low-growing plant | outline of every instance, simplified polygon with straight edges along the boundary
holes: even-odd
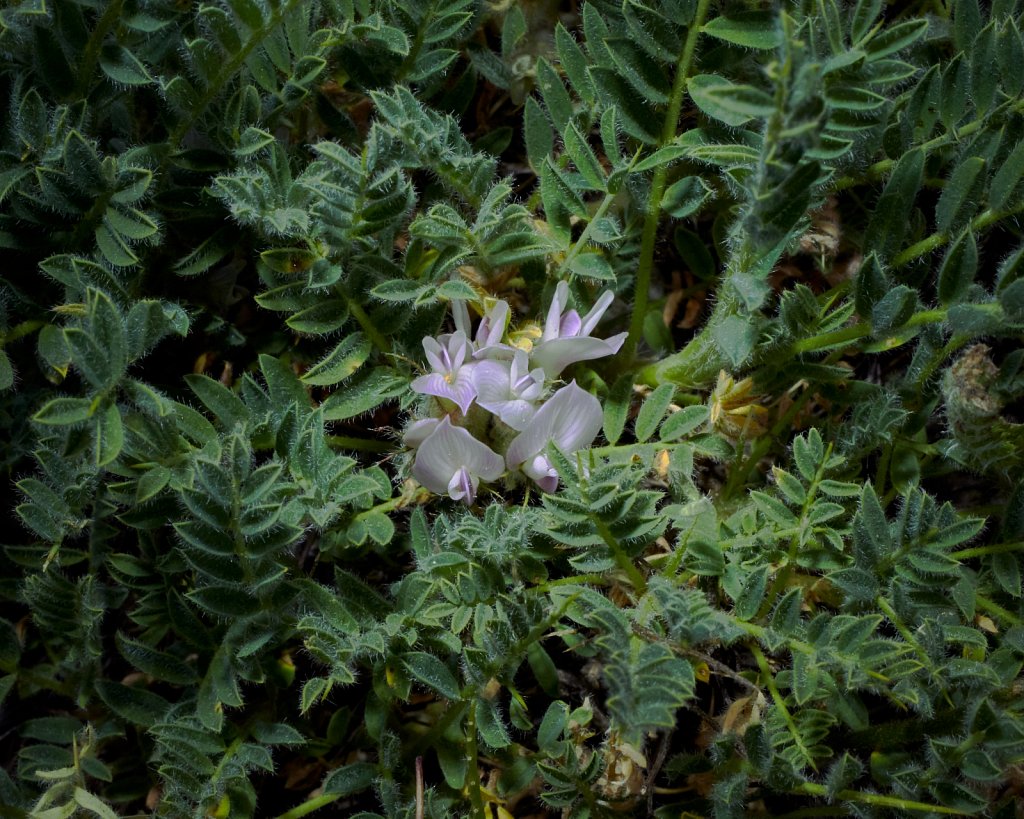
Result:
[[[0,391],[9,497],[0,559],[0,815],[19,817],[484,817],[1018,816],[1024,792],[1024,417],[1024,11],[1020,0],[588,0],[578,3],[459,0],[10,0],[0,12]]]

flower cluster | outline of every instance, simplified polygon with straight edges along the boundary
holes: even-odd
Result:
[[[404,442],[417,450],[411,475],[429,490],[471,504],[481,481],[493,482],[507,473],[523,473],[546,492],[555,490],[559,478],[546,453],[550,443],[567,454],[589,446],[602,425],[602,410],[596,398],[572,382],[554,390],[552,386],[564,369],[572,363],[616,354],[626,339],[626,332],[604,340],[590,336],[614,298],[611,292],[605,292],[585,317],[568,307],[568,285],[562,282],[558,284],[543,327],[534,338],[513,344],[508,337],[510,309],[506,301],[496,301],[485,313],[473,334],[468,306],[463,301],[453,301],[455,332],[422,340],[430,372],[415,379],[411,386],[415,392],[432,397],[433,416],[413,422],[406,432]]]

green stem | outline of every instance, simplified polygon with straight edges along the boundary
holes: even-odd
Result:
[[[670,552],[664,566],[659,572],[662,577],[669,578],[674,578],[677,584],[685,583],[689,578],[690,572],[683,572],[677,575],[680,566],[685,558],[689,545],[691,536],[697,528],[698,518],[695,517],[686,531],[678,530],[676,534],[674,551]]]
[[[389,340],[378,330],[369,316],[360,304],[346,294],[342,294],[346,300],[350,312],[370,340],[379,351],[387,353],[391,351],[391,345]]]
[[[866,322],[856,324],[841,328],[837,330],[803,339],[794,342],[791,348],[794,354],[800,354],[811,351],[823,350],[835,345],[857,340],[870,335],[872,331],[871,323]]]
[[[391,451],[396,448],[394,444],[386,441],[358,438],[350,436],[327,436],[327,443],[332,446],[341,449],[381,453]]]
[[[579,237],[567,254],[559,266],[559,272],[567,270],[571,263],[587,245],[596,225],[605,214],[614,200],[618,197],[619,190],[607,192],[602,201]],[[630,166],[636,163],[636,156]]]
[[[966,137],[976,132],[989,123],[995,112],[991,112],[968,123],[954,133],[947,132],[922,143],[919,147],[926,153],[936,148],[956,144]],[[871,165],[861,177],[845,176],[836,181],[833,190],[838,192],[855,186],[864,182],[874,181],[881,178],[895,166],[895,159],[885,159]],[[1024,101],[1018,101],[1008,106],[1007,115],[1024,109]]]
[[[693,389],[705,389],[712,383],[721,370],[733,370],[715,337],[718,327],[733,315],[739,314],[740,306],[735,288],[723,285],[716,290],[714,311],[698,334],[680,351],[644,369],[641,373],[644,382],[656,386],[662,383],[671,383]]]
[[[286,812],[276,817],[276,819],[299,819],[312,813],[320,808],[337,801],[341,796],[341,794],[324,794],[309,799],[305,802]]]
[[[893,444],[890,442],[884,446],[879,459],[873,484],[875,493],[880,497],[884,497],[886,479],[889,471],[893,452]]]
[[[926,668],[931,668],[931,661],[924,649],[906,626],[887,600],[880,595],[876,600],[877,605],[890,621],[907,644],[911,646]]]
[[[1018,616],[987,598],[976,594],[975,599],[977,606],[981,608],[1013,625],[1019,626],[1024,624],[1024,619]]]
[[[763,640],[768,636],[769,629],[759,625],[745,621],[733,618],[732,623],[737,627],[756,639]],[[784,643],[790,650],[809,655],[815,654],[817,650],[813,645],[804,641],[792,638],[787,638]]]
[[[644,576],[625,552],[605,522],[592,512],[589,517],[604,542],[612,553],[617,565],[625,572],[638,595],[642,595],[646,592],[647,584]]]
[[[785,701],[777,687],[769,665],[765,656],[756,642],[750,642],[749,647],[756,660],[766,687],[769,691],[776,706],[779,710],[795,743],[812,769],[817,770],[812,756],[803,741],[793,718],[785,704]]]
[[[850,801],[879,806],[905,810],[931,812],[950,815],[962,815],[961,811],[957,809],[871,793],[867,793],[851,790],[842,790],[831,794],[826,787],[820,784],[804,782],[792,792],[812,796],[830,798],[839,801]]]
[[[825,455],[814,476],[808,488],[805,499],[801,509],[800,524],[795,532],[791,535],[786,564],[773,580],[772,584],[757,614],[758,618],[766,616],[775,601],[776,597],[786,589],[792,577],[800,544],[800,536],[803,531],[803,526],[816,497],[818,486],[824,476],[825,467],[832,455],[833,444],[829,443]]]
[[[658,367],[657,363],[651,363],[638,370],[634,378],[635,383],[653,388],[658,386],[660,383],[658,375]]]
[[[642,233],[640,255],[636,277],[633,311],[628,338],[624,346],[623,359],[629,361],[634,359],[637,346],[642,335],[649,295],[649,290],[660,211],[667,180],[668,165],[661,165],[654,172]],[[682,53],[677,63],[673,86],[659,142],[660,148],[675,138],[683,100],[698,38],[709,10],[710,0],[699,0],[694,17],[688,29]]]
[[[476,715],[477,704],[475,700],[469,706],[466,721],[466,757],[467,761],[466,786],[469,791],[473,812],[474,819],[487,819],[487,814],[481,790],[477,738]]]
[[[227,765],[243,746],[244,742],[243,737],[238,737],[230,744],[218,763],[214,772],[210,777],[210,781],[214,783],[218,782],[221,775]]]
[[[637,382],[655,386],[661,383],[683,383],[694,387],[702,385],[713,377],[722,366],[722,360],[711,334],[712,323],[710,323],[681,351],[661,362],[649,365],[641,370],[636,377]],[[795,341],[787,347],[758,351],[757,356],[770,355],[774,361],[811,352],[822,351],[871,336],[874,331],[870,322],[862,321],[839,329]],[[912,315],[906,323],[893,331],[898,333],[910,328],[943,321],[947,315],[945,308],[920,311]],[[729,292],[723,292],[711,322],[729,316],[731,309],[727,302]]]
[[[400,496],[396,496],[367,510],[357,513],[352,520],[358,521],[375,514],[385,514],[392,511],[403,503],[405,499]]]
[[[948,232],[937,232],[914,244],[897,255],[892,261],[893,268],[900,268],[912,261],[933,251],[949,242],[952,237]],[[979,231],[1001,220],[1024,210],[1024,204],[1002,211],[986,210],[972,220],[969,227],[973,231]]]
[[[872,335],[872,327],[870,322],[860,322],[837,330],[796,341],[790,346],[790,355],[796,355],[821,350]],[[902,330],[926,324],[944,321],[948,313],[944,308],[920,311],[912,315],[904,325],[896,330]]]
[[[427,31],[435,15],[436,2],[430,3],[424,17],[419,21],[416,34],[407,54],[395,75],[396,82],[401,82],[404,78],[414,67],[424,44]]]
[[[5,333],[0,333],[0,347],[30,334],[46,325],[47,322],[40,320],[26,320],[16,325]]]
[[[624,453],[628,452],[642,458],[659,451],[664,450],[671,451],[679,447],[688,445],[683,441],[666,443],[662,442],[628,443],[595,447],[590,450],[593,454],[599,457],[604,457],[619,453]]]
[[[290,0],[276,8],[264,25],[254,30],[237,53],[224,62],[220,70],[207,86],[205,90],[197,102],[172,130],[168,138],[168,146],[172,152],[214,99],[218,96],[226,84],[236,76],[250,55],[294,9],[300,6],[303,0]]]
[[[230,514],[231,530],[235,554],[243,575],[243,581],[246,587],[250,587],[255,584],[255,577],[253,567],[254,558],[250,556],[245,536],[242,531],[241,520],[242,507],[241,492],[241,487],[238,482],[233,480],[231,487],[231,509]],[[265,598],[260,595],[262,609],[266,606]]]
[[[949,553],[949,557],[959,561],[981,556],[1019,551],[1024,551],[1024,541],[1016,541],[984,546],[975,547],[960,550]]]
[[[78,245],[95,229],[94,225],[102,216],[106,210],[114,191],[107,190],[98,197],[86,213],[82,216],[72,233],[71,244]]]
[[[89,83],[94,73],[102,44],[107,35],[121,15],[124,0],[112,0],[98,21],[96,27],[92,32],[82,54],[82,58],[78,68],[78,78],[75,89],[75,96],[79,98],[84,97]]]
[[[932,358],[922,369],[916,380],[918,395],[924,394],[924,387],[943,363],[954,353],[970,341],[972,337],[966,334],[954,335]]]
[[[40,674],[26,668],[6,667],[2,669],[5,673],[16,674],[19,682],[33,685],[46,690],[52,691],[63,697],[74,698],[71,685],[59,681],[47,674]]]
[[[732,618],[732,623],[749,635],[763,641],[767,637],[769,632],[768,628],[734,618]],[[785,638],[784,645],[793,653],[797,652],[810,656],[816,655],[818,649],[809,643],[793,638]],[[866,674],[876,680],[887,685],[892,683],[891,679],[871,669],[867,669]],[[772,639],[777,641],[777,635]]]
[[[575,585],[580,584],[604,586],[610,584],[606,575],[593,573],[565,577],[537,584],[534,588],[539,591],[544,592],[554,588],[566,585]]]
[[[409,750],[410,755],[417,756],[436,746],[445,732],[456,720],[460,718],[468,706],[468,702],[464,699],[463,701],[451,704],[438,721],[425,733],[414,741]],[[476,696],[477,689],[473,687],[465,690],[464,696],[468,698]]]

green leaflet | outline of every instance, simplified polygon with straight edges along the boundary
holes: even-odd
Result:
[[[320,386],[331,386],[345,380],[363,365],[369,356],[371,349],[370,341],[361,334],[356,333],[340,342],[327,356],[304,373],[302,379],[304,383]]]
[[[767,117],[773,112],[774,106],[770,96],[750,85],[738,85],[715,75],[701,74],[691,78],[688,82],[688,90],[694,101],[704,113],[731,126],[740,126],[754,118]]]
[[[778,46],[781,38],[771,15],[760,12],[748,12],[733,16],[722,16],[713,19],[703,26],[703,34],[740,46],[761,50],[773,49]]]

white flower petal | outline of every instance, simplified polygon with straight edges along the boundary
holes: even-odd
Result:
[[[466,469],[469,475],[488,481],[497,480],[505,470],[504,460],[486,445],[474,438],[466,429],[452,425],[446,416],[420,446],[412,470],[413,477],[424,486],[436,494],[446,494],[459,470]]]
[[[452,477],[461,466],[460,460],[457,456],[461,441],[446,416],[420,446],[412,470],[412,475],[418,482],[436,494],[445,494]]]
[[[453,396],[452,400],[458,405],[463,414],[467,413],[477,394],[477,390],[474,380],[474,370],[476,366],[476,362],[460,367],[451,386]]]
[[[461,331],[468,338],[471,333],[471,320],[467,305],[464,299],[453,299],[450,303],[456,331]]]
[[[559,329],[559,337],[573,337],[581,334],[581,333],[582,321],[576,310],[570,309],[563,314]],[[587,333],[582,333],[583,336]]]
[[[438,372],[442,372],[446,371],[446,364],[443,359],[442,346],[437,340],[431,337],[424,337],[422,343],[426,357],[433,371]]]
[[[431,396],[448,398],[454,401],[454,393],[449,383],[443,374],[433,372],[418,377],[411,382],[410,387],[414,392]]]
[[[517,399],[505,403],[498,415],[503,422],[516,431],[523,431],[531,423],[537,412],[537,405],[529,400]]]
[[[591,445],[603,425],[603,413],[600,403],[596,397],[576,385],[574,380],[553,395],[551,401],[561,397],[554,425],[552,440],[556,447],[567,454]]]
[[[499,300],[487,311],[478,327],[476,338],[477,348],[482,349],[499,345],[507,327],[510,314],[510,307],[504,300]]]
[[[448,494],[454,500],[463,500],[468,506],[473,503],[479,483],[479,479],[471,474],[464,466],[456,472],[449,483],[448,488]]]
[[[431,373],[418,377],[411,382],[410,387],[414,392],[449,400],[456,404],[463,414],[467,413],[476,396],[476,387],[474,381],[473,370],[476,364],[460,367],[453,379],[450,374]]]
[[[476,363],[472,372],[480,405],[484,407],[484,402],[504,401],[510,397],[510,381],[509,362],[489,360],[484,360]]]
[[[523,465],[523,472],[529,477],[535,481],[543,492],[552,493],[557,489],[558,481],[558,474],[545,455],[538,455]]]
[[[611,349],[611,354],[617,354],[625,342],[628,336],[628,332],[623,332],[621,333],[603,340],[607,343]]]
[[[600,402],[593,396],[580,388],[573,382],[558,391],[539,408],[524,431],[512,441],[506,455],[506,461],[511,469],[544,452],[549,441],[567,454],[591,444],[600,429],[603,418]]]
[[[559,337],[559,333],[562,316],[562,311],[568,300],[568,283],[561,281],[557,284],[554,297],[549,308],[542,337],[543,340],[555,339]]]
[[[591,360],[614,354],[622,345],[616,336],[614,345],[611,341],[583,336],[581,337],[557,338],[542,342],[531,351],[531,362],[542,368],[549,379],[556,378],[566,367],[575,362]],[[621,338],[624,342],[625,335]]]
[[[549,411],[545,412],[550,400],[537,410],[530,423],[511,443],[506,453],[506,463],[510,469],[516,469],[528,459],[543,451],[551,437],[554,427],[554,415]]]
[[[506,469],[504,459],[486,445],[469,436],[474,445],[466,464],[473,474],[488,482],[497,480],[505,473]]]
[[[610,291],[605,291],[599,298],[591,310],[583,319],[579,335],[588,336],[593,330],[614,299],[614,294]]]
[[[516,431],[522,432],[532,420],[537,410],[537,406],[530,401],[521,399],[511,399],[502,401],[484,402],[478,401],[481,407],[496,416],[504,423]]]
[[[413,448],[419,447],[423,442],[434,430],[440,422],[440,419],[434,418],[427,418],[416,421],[408,427],[403,437],[403,443],[407,446]]]
[[[458,331],[450,336],[447,345],[452,371],[457,371],[471,354],[471,347],[466,334],[461,331]]]
[[[512,359],[516,349],[506,344],[496,344],[480,348],[473,352],[473,358],[479,360],[501,360],[508,361]]]

